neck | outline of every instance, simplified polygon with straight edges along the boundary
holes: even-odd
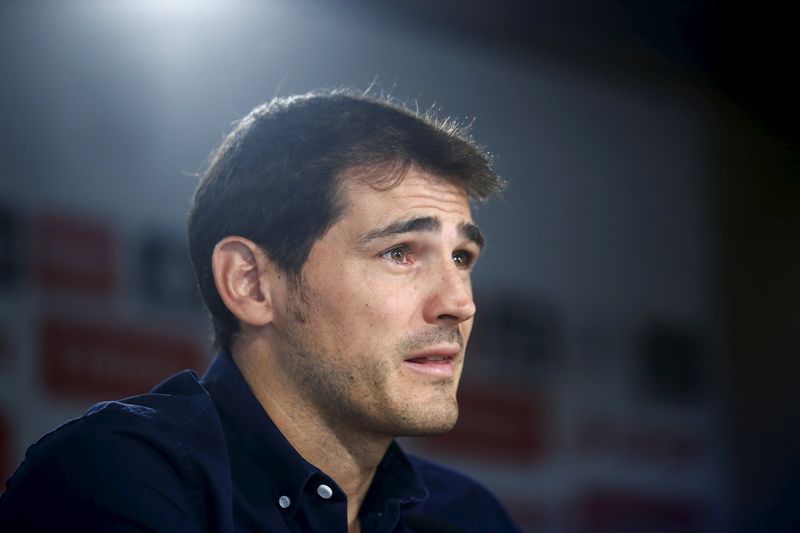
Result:
[[[283,435],[303,458],[330,476],[347,495],[348,505],[348,524],[350,533],[360,532],[358,518],[360,509],[379,465],[391,443],[391,437],[367,433],[344,426],[340,420],[331,420],[312,402],[293,391],[287,381],[274,379],[281,374],[269,365],[270,357],[250,356],[237,349],[239,356],[233,355],[236,363],[257,399]]]

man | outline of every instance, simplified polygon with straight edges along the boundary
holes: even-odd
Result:
[[[508,531],[516,529],[494,497],[478,484],[451,470],[403,453],[394,437],[443,433],[454,426],[458,413],[456,394],[474,314],[470,274],[485,242],[471,216],[470,200],[483,200],[502,186],[483,153],[455,126],[418,116],[390,102],[342,91],[276,99],[245,116],[217,150],[197,190],[188,223],[190,250],[201,292],[213,318],[218,355],[201,381],[191,371],[175,375],[147,395],[101,404],[32,445],[20,470],[10,480],[0,508],[0,526],[13,530],[59,529],[79,523],[84,529],[180,531]]]

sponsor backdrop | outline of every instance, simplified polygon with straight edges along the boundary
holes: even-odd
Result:
[[[736,472],[729,430],[730,351],[723,321],[727,290],[723,277],[724,200],[718,192],[720,174],[737,171],[733,137],[760,135],[706,83],[645,47],[624,48],[624,53],[546,45],[529,56],[410,18],[352,3],[219,3],[72,3],[4,6],[0,20],[2,139],[0,165],[0,477],[6,478],[21,461],[26,447],[52,428],[98,401],[142,393],[170,374],[188,367],[201,373],[211,358],[209,324],[198,297],[186,251],[184,221],[198,170],[235,119],[271,96],[340,85],[367,87],[472,123],[475,137],[497,155],[497,168],[511,183],[503,198],[478,209],[476,216],[490,242],[474,277],[478,313],[460,396],[462,416],[454,432],[438,437],[404,440],[407,447],[467,471],[495,491],[526,531],[563,532],[657,531],[662,532],[727,531],[738,525]]]

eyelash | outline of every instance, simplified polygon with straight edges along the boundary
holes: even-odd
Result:
[[[456,255],[458,254],[464,256],[464,261],[462,265],[457,265],[464,269],[468,269],[472,267],[475,261],[475,257],[473,253],[465,250],[458,250],[452,253],[454,262],[456,261]]]
[[[401,252],[405,254],[411,254],[411,247],[405,244],[401,245],[395,246],[387,250],[380,255],[388,259],[393,262],[400,264],[405,264],[396,260],[391,256],[395,252]]]
[[[472,252],[465,250],[458,250],[453,253],[453,261],[456,262],[456,256],[463,256],[463,262],[460,266],[457,262],[456,265],[466,270],[472,267],[475,260],[475,256]],[[411,254],[411,247],[406,244],[395,246],[387,250],[379,255],[399,264],[406,264],[406,263],[397,261],[391,257],[394,252],[401,252],[404,254]]]

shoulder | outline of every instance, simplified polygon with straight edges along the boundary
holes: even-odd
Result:
[[[191,448],[213,446],[215,436],[222,440],[221,426],[212,400],[192,372],[185,371],[168,379],[149,393],[120,400],[103,402],[94,405],[82,416],[69,421],[47,434],[28,449],[23,467],[29,461],[53,461],[70,454],[77,455],[72,459],[82,459],[96,466],[98,458],[123,459],[129,454],[146,451],[157,452],[162,459],[174,458],[177,462]],[[109,450],[110,442],[116,446]]]
[[[88,520],[96,520],[95,526],[118,529],[148,527],[155,523],[177,531],[195,529],[196,509],[202,505],[202,481],[224,469],[221,458],[226,458],[224,439],[212,402],[193,374],[183,373],[173,377],[149,394],[95,405],[84,415],[68,422],[46,435],[28,449],[24,462],[6,484],[8,488],[0,501],[0,525],[12,524],[35,529],[55,529],[58,524],[84,523]],[[42,503],[48,504],[48,513],[41,513]]]
[[[480,483],[464,474],[453,469],[414,455],[409,455],[409,459],[426,484],[429,494],[427,499],[414,507],[414,511],[470,531],[499,533],[519,531],[510,518],[506,510],[493,494]]]

